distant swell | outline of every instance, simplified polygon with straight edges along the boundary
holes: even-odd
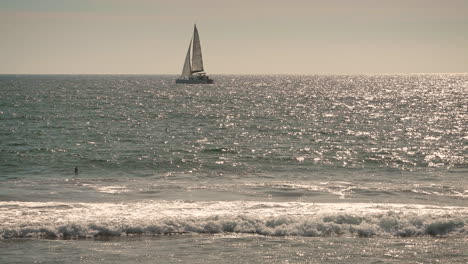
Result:
[[[86,238],[112,236],[145,235],[163,235],[193,233],[209,234],[222,233],[256,234],[271,236],[300,236],[323,237],[343,235],[365,237],[385,237],[398,236],[402,237],[423,236],[467,235],[468,207],[440,207],[416,205],[378,204],[330,204],[284,203],[234,202],[153,202],[114,204],[75,204],[0,202],[0,235],[1,239],[22,238]]]

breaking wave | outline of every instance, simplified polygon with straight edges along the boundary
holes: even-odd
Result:
[[[303,236],[322,237],[346,235],[363,237],[424,236],[466,235],[468,231],[465,226],[468,222],[468,207],[448,207],[420,205],[344,203],[324,204],[304,203],[224,202],[187,202],[151,201],[134,203],[76,203],[0,202],[0,239],[21,238],[87,238],[113,236],[146,235],[163,235],[193,233],[209,234],[224,233],[255,234],[273,236]]]

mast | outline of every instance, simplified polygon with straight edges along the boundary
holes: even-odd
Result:
[[[203,64],[201,48],[199,36],[197,28],[195,23],[194,28],[193,44],[192,61],[192,67],[191,72],[193,73],[200,72],[204,71]]]
[[[192,41],[191,39],[187,52],[184,65],[183,68],[181,76],[190,76],[192,72],[190,60],[190,51],[192,43]]]

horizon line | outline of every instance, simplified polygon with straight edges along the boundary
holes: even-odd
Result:
[[[446,75],[455,74],[468,74],[468,72],[410,72],[406,73],[400,72],[388,72],[386,73],[211,73],[208,75],[216,75],[220,76],[225,75],[241,75],[250,76],[254,75],[258,76],[273,75],[282,75],[299,76],[334,75],[436,75],[441,74]],[[170,75],[179,76],[179,73],[0,73],[0,75],[103,75],[101,76],[108,75],[145,75],[149,76],[152,75],[157,76]]]

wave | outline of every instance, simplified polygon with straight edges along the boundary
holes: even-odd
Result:
[[[162,235],[196,233],[204,234],[223,233],[255,234],[271,236],[303,236],[322,237],[337,236],[378,237],[393,237],[467,235],[468,207],[450,207],[407,204],[321,203],[299,203],[247,202],[243,201],[221,202],[149,201],[132,203],[80,203],[0,202],[0,239],[23,238],[83,238],[137,235]]]

